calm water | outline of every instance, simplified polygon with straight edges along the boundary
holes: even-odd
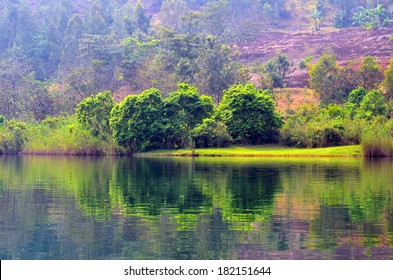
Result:
[[[361,159],[311,159],[195,158],[133,158],[31,157],[1,157],[0,158],[0,259],[393,259],[393,161],[368,162]]]

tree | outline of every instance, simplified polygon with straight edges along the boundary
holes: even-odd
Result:
[[[266,91],[257,90],[253,84],[247,84],[245,85],[235,85],[224,92],[223,99],[218,109],[218,117],[227,127],[230,134],[235,142],[246,144],[262,144],[277,141],[278,129],[282,123],[280,115],[275,110],[275,103],[271,94]]]
[[[28,117],[30,112],[29,107],[30,106],[31,94],[36,88],[35,72],[33,72],[29,64],[26,63],[25,55],[22,49],[17,47],[8,50],[8,51],[0,62],[0,113],[10,119],[15,118],[24,119]]]
[[[81,58],[83,58],[91,68],[93,72],[92,80],[97,91],[108,90],[108,85],[112,85],[115,79],[115,74],[116,66],[121,56],[121,47],[120,42],[111,36],[107,35],[85,35],[83,39],[80,40],[80,44]]]
[[[150,26],[150,17],[146,15],[145,10],[140,0],[138,0],[138,2],[135,9],[136,19],[137,25],[140,30],[145,33],[147,33]]]
[[[80,39],[82,38],[83,28],[83,23],[79,15],[74,14],[70,18],[67,24],[66,29],[64,35],[64,41],[63,50],[61,56],[61,65],[64,67],[71,67],[76,66],[78,61],[77,59],[80,54]]]
[[[187,130],[191,130],[198,124],[202,123],[202,120],[211,116],[213,112],[214,108],[212,98],[208,96],[204,95],[201,96],[198,92],[198,90],[195,86],[191,86],[187,84],[182,83],[178,85],[178,89],[176,92],[172,92],[169,97],[165,101],[166,113],[169,115],[176,116],[176,118],[182,118],[185,126]]]
[[[337,91],[336,84],[339,77],[339,70],[338,66],[336,62],[336,57],[334,54],[330,54],[324,53],[315,65],[310,66],[309,75],[309,82],[311,87],[319,94],[320,98],[323,103],[338,102],[342,102],[341,97],[337,96]]]
[[[370,90],[378,88],[383,79],[382,69],[381,68],[379,64],[374,61],[373,57],[369,56],[368,56],[363,59],[363,60],[360,65],[359,70],[360,82],[360,86],[364,87],[366,90]]]
[[[218,40],[214,37],[208,37],[206,41],[206,47],[201,50],[198,58],[199,64],[199,72],[197,76],[199,87],[206,93],[215,97],[215,99],[218,103],[221,99],[222,91],[229,88],[229,86],[239,83],[245,83],[250,79],[248,69],[240,63],[235,60],[239,52],[232,52],[231,48],[227,45],[220,44]]]
[[[176,92],[172,92],[169,97],[164,100],[164,117],[166,136],[166,148],[180,148],[192,145],[190,142],[191,137],[190,132],[197,125],[201,123],[203,119],[210,117],[213,113],[214,108],[213,105],[212,98],[208,96],[199,94],[197,88],[184,83],[178,85],[178,89]]]
[[[106,136],[110,134],[110,130],[109,123],[110,113],[113,108],[115,104],[112,95],[110,91],[106,91],[99,93],[95,96],[91,96],[86,98],[79,103],[76,109],[76,117],[79,123],[80,123],[90,130],[93,136],[99,136],[102,138],[108,137]]]
[[[320,31],[321,14],[321,11],[316,8],[315,8],[311,15],[311,16],[314,20],[315,22],[313,27],[315,30],[316,31]]]
[[[356,89],[352,91],[351,91],[345,104],[345,108],[349,113],[351,118],[353,118],[357,113],[361,103],[364,97],[367,93],[366,89],[364,87],[360,87]]]
[[[382,86],[384,90],[386,96],[388,100],[392,100],[393,98],[393,59],[391,59],[389,65],[388,69],[384,72],[384,79],[382,83]]]
[[[122,49],[121,61],[118,66],[118,69],[121,75],[120,80],[125,80],[128,84],[135,85],[137,84],[138,77],[139,73],[146,61],[148,57],[152,50],[154,50],[157,44],[157,40],[153,40],[149,42],[142,42],[137,40],[136,38],[129,37],[122,40],[120,44]]]
[[[182,17],[185,16],[189,9],[188,10],[187,4],[183,1],[185,0],[165,0],[162,4],[161,9],[159,14],[160,20],[163,25],[164,26],[168,27],[175,31],[180,32],[183,28],[183,22]]]
[[[386,105],[384,96],[380,90],[372,90],[368,92],[367,92],[360,104],[358,115],[361,118],[370,119],[378,115],[386,116],[387,112],[387,103]]]
[[[203,120],[203,122],[195,127],[192,132],[192,136],[195,142],[195,148],[212,147],[221,147],[228,146],[232,142],[232,138],[228,132],[226,125],[222,122],[214,118],[208,118]]]
[[[288,75],[294,71],[293,67],[293,62],[290,62],[288,58],[285,54],[278,52],[275,58],[268,61],[262,66],[261,75],[262,84],[269,88],[275,88],[279,87],[281,88],[285,87],[286,83],[288,80]]]
[[[163,148],[164,147],[165,131],[163,121],[163,102],[161,92],[158,90],[153,88],[143,92],[138,96],[131,95],[125,98],[124,101],[116,105],[111,112],[110,125],[112,131],[112,135],[116,143],[132,152]]]
[[[381,7],[384,6],[380,3],[374,8],[366,8],[363,6],[359,6],[355,11],[353,14],[353,25],[358,25],[366,29],[376,28],[384,24],[384,21],[392,17],[391,16],[389,12],[385,9]]]

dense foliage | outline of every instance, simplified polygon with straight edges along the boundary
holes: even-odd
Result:
[[[247,84],[245,85],[237,85],[233,86],[224,92],[223,100],[218,109],[218,116],[227,127],[229,132],[236,143],[251,144],[261,144],[274,142],[278,134],[278,129],[281,125],[281,118],[275,110],[275,103],[271,94],[266,91],[257,90],[253,84]]]
[[[0,153],[39,152],[84,154],[132,152],[166,148],[218,147],[232,144],[261,144],[275,142],[280,138],[283,143],[301,147],[314,147],[360,143],[377,118],[387,121],[393,116],[393,59],[385,70],[372,56],[339,65],[334,54],[324,53],[314,62],[311,56],[302,60],[299,65],[303,72],[308,68],[309,84],[321,103],[303,107],[282,117],[277,112],[274,88],[286,87],[294,68],[291,58],[280,52],[273,58],[255,67],[261,78],[257,85],[248,84],[251,77],[248,68],[240,62],[239,44],[252,40],[265,28],[282,28],[285,24],[294,24],[295,18],[307,15],[305,22],[317,30],[337,13],[334,22],[341,26],[358,25],[364,28],[381,28],[392,20],[392,1],[338,0],[297,1],[205,0],[123,0],[119,1],[97,0],[82,1],[78,0],[27,0],[0,2]]]

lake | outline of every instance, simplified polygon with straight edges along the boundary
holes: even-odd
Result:
[[[0,156],[0,259],[65,259],[69,260],[86,259],[261,259],[393,259],[393,161],[386,160],[370,161],[362,159],[332,158],[309,159],[291,158],[163,158]]]

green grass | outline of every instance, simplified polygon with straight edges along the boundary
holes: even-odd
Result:
[[[190,149],[170,150],[160,150],[137,154],[137,156],[201,156],[212,157],[216,156],[237,157],[359,157],[364,156],[360,145],[343,146],[323,148],[291,148],[287,147],[266,145],[267,146],[234,146],[226,148],[211,148],[195,149],[194,155]]]

